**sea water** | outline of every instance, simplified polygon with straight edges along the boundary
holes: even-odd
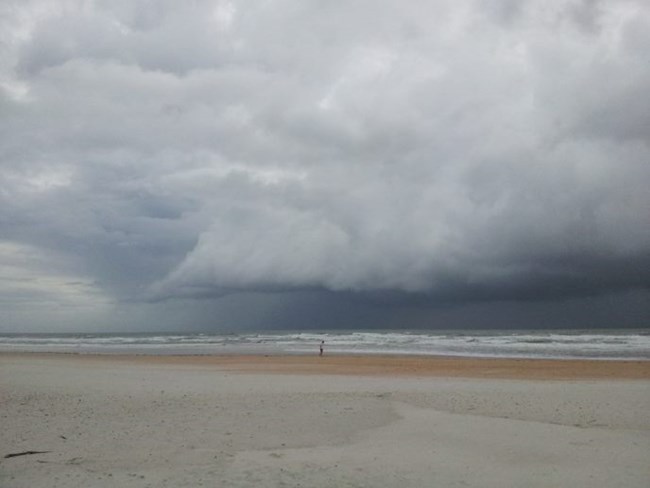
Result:
[[[0,334],[0,351],[127,354],[177,354],[200,355],[237,354],[317,354],[320,342],[325,340],[325,352],[331,354],[391,354],[481,357],[527,358],[639,359],[650,360],[650,329],[631,330],[497,331],[409,331],[401,330],[379,331],[342,331],[308,332],[285,331],[248,333],[170,333],[54,334]]]

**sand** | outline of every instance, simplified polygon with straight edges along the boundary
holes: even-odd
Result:
[[[650,474],[650,362],[547,361],[382,357],[150,357],[0,354],[0,487],[179,487],[183,486],[266,487],[564,487],[647,487]],[[1,458],[8,454],[34,450],[48,453]]]

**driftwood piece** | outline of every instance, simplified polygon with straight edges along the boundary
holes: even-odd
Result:
[[[10,458],[27,455],[39,454],[44,453],[48,453],[52,451],[37,451],[29,450],[31,451],[26,451],[15,453],[11,453],[4,456],[5,459]]]

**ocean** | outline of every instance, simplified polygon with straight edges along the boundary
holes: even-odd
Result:
[[[91,354],[215,355],[224,354],[317,354],[320,342],[325,341],[325,354],[389,354],[509,358],[596,359],[620,360],[633,359],[650,360],[650,329],[630,330],[501,331],[352,331],[300,332],[292,331],[224,334],[212,333],[185,334],[181,333],[97,334],[0,334],[0,352],[49,352]]]

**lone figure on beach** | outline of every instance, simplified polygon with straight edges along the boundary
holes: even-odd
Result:
[[[320,347],[319,357],[320,356],[322,356],[324,351],[324,340],[321,340]]]

